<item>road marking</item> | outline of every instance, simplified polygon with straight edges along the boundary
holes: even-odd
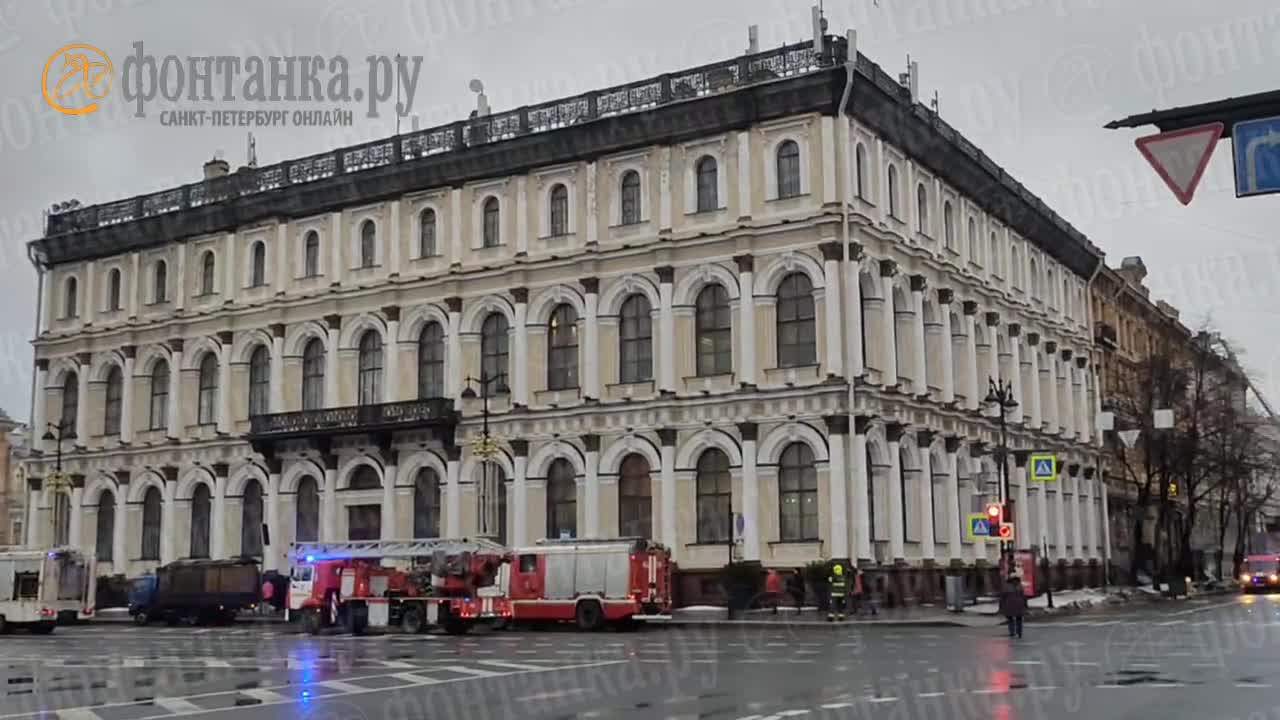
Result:
[[[102,720],[101,716],[89,709],[71,709],[69,710],[56,710],[56,717],[60,720]]]
[[[828,703],[821,706],[824,709],[841,709],[851,707],[853,706],[853,703],[843,702],[838,702],[836,703]]]
[[[1249,683],[1239,682],[1235,683],[1235,687],[1242,688],[1269,688],[1273,686],[1268,683]]]
[[[127,668],[140,668],[145,667],[145,661],[140,658],[125,658],[122,663],[122,667]]]
[[[501,675],[501,673],[480,668],[474,668],[463,666],[451,666],[453,667],[440,668],[452,672],[470,675],[476,677],[491,677]]]
[[[1014,665],[1043,665],[1042,661],[1034,660],[1013,660],[1008,663]]]
[[[252,688],[238,691],[247,696],[256,699],[264,703],[275,704],[285,702],[292,702],[294,699],[272,690],[256,688]]]
[[[368,659],[365,661],[369,662],[376,663],[382,667],[394,669],[406,669],[415,667],[415,664],[400,661]]]
[[[946,694],[943,692],[934,691],[934,692],[920,693],[916,696],[920,698],[925,698],[940,697]]]
[[[1186,687],[1185,683],[1152,683],[1144,685],[1145,687],[1152,688],[1175,688]]]
[[[1072,662],[1065,663],[1069,666],[1080,666],[1099,667],[1101,663],[1092,661],[1072,661]]]
[[[532,701],[554,699],[583,693],[587,690],[580,688],[574,688],[566,690],[540,693],[516,698],[517,702],[525,702]]]
[[[1217,668],[1222,667],[1220,663],[1194,662],[1190,663],[1190,667],[1195,668]]]
[[[983,689],[977,689],[972,691],[973,694],[983,695],[996,694],[1005,694],[1010,691],[1006,688],[985,688]]]
[[[791,710],[787,710],[777,713],[777,717],[791,717],[804,715],[812,713],[810,709],[793,709]]]
[[[1093,687],[1103,689],[1118,689],[1126,687],[1121,685],[1115,684],[1101,684]]]
[[[364,687],[339,680],[327,680],[316,683],[317,685],[329,688],[344,693],[352,693],[364,689]]]
[[[894,697],[870,697],[866,699],[873,703],[879,703],[896,702],[900,698]]]
[[[1159,626],[1170,626],[1174,625],[1185,624],[1186,620],[1172,620],[1170,621],[1155,623]]]
[[[540,670],[545,668],[541,666],[509,662],[498,660],[490,660],[487,659],[476,661],[480,664],[500,668],[524,671]]]
[[[1045,686],[1029,686],[1023,689],[1034,691],[1053,690],[1057,690],[1059,686],[1047,685]]]
[[[153,701],[156,705],[171,713],[178,714],[192,714],[201,712],[204,710],[193,703],[180,698],[156,697]]]
[[[228,668],[232,666],[229,662],[222,660],[208,659],[204,661],[205,666],[211,668]]]

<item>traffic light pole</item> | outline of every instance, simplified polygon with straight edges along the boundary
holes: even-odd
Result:
[[[996,458],[1001,509],[1001,521],[1014,523],[1014,502],[1011,495],[1008,467],[1007,421],[1005,416],[1009,410],[1017,407],[1018,403],[1014,400],[1012,384],[1007,382],[1001,382],[989,377],[989,392],[985,402],[993,405],[998,409],[999,421],[999,444],[994,453]],[[1002,566],[1007,576],[1012,574],[1013,550],[1013,541],[1001,541]]]

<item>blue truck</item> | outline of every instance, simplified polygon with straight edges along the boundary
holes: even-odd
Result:
[[[205,624],[233,622],[239,611],[255,609],[261,599],[261,577],[256,560],[248,558],[226,560],[182,560],[157,568],[155,572],[136,579],[130,589],[129,612],[137,625],[145,625],[153,620],[162,620],[172,625],[182,622]]]

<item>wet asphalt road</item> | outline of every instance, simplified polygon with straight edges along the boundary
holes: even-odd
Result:
[[[782,718],[1094,718],[1280,718],[1280,596],[1255,596],[1151,606],[1029,624],[1025,639],[1009,641],[1001,627],[737,626],[666,628],[621,633],[501,632],[457,638],[440,635],[306,638],[287,625],[240,625],[230,628],[137,628],[119,623],[60,628],[52,637],[12,634],[0,640],[0,720],[43,718],[122,720],[168,717],[388,719],[610,718],[749,719]]]

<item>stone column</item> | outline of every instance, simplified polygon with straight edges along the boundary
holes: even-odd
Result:
[[[381,521],[381,530],[380,537],[384,540],[396,539],[401,537],[396,528],[396,510],[395,487],[398,480],[398,468],[399,452],[394,449],[383,450],[384,468],[384,476],[382,482]]]
[[[134,418],[134,376],[136,360],[136,346],[128,345],[121,348],[124,359],[123,363],[121,409],[120,432],[119,436],[121,444],[128,444],[133,442],[135,425]]]
[[[42,479],[37,477],[29,477],[27,481],[28,487],[27,495],[26,540],[27,547],[34,549],[42,547],[41,537],[40,506],[42,495]],[[124,503],[118,503],[119,507]]]
[[[895,563],[905,560],[904,496],[900,476],[902,471],[900,456],[900,439],[906,428],[902,424],[890,423],[885,428],[889,456],[888,503],[891,557]]]
[[[322,525],[321,530],[321,541],[328,542],[339,540],[337,536],[337,469],[338,459],[336,455],[331,452],[324,452],[323,456],[324,470],[324,486],[322,491],[321,508]]]
[[[1065,480],[1061,475],[1064,468],[1060,459],[1059,462],[1059,477],[1057,481],[1057,491],[1055,497],[1054,510],[1056,517],[1056,538],[1055,542],[1058,549],[1056,559],[1064,559],[1068,557],[1066,552],[1067,542],[1067,531],[1065,507]]]
[[[989,341],[988,366],[986,373],[990,378],[1000,382],[1001,378],[998,337],[999,329],[999,315],[994,312],[987,312],[985,316],[985,322],[988,328]],[[998,417],[1000,410],[994,407],[989,415]],[[983,387],[979,380],[979,388]]]
[[[911,301],[915,316],[913,324],[913,341],[914,345],[912,362],[915,379],[915,394],[921,396],[929,394],[927,378],[927,368],[925,348],[924,307],[924,295],[927,285],[925,275],[912,275],[909,280],[912,293]]]
[[[1039,482],[1037,488],[1037,495],[1038,499],[1037,506],[1038,526],[1035,541],[1044,545],[1047,558],[1049,556],[1048,547],[1049,543],[1054,539],[1050,537],[1050,529],[1048,519],[1048,483],[1044,482]]]
[[[388,203],[388,217],[386,237],[387,244],[386,263],[389,277],[399,277],[401,268],[401,234],[400,230],[401,220],[401,200],[393,200]]]
[[[1088,394],[1088,357],[1082,353],[1075,358],[1079,382],[1076,388],[1076,424],[1080,442],[1087,444],[1091,441],[1093,420],[1089,417],[1090,408]]]
[[[532,539],[528,533],[527,471],[528,451],[528,440],[511,440],[514,458],[513,497],[513,544],[522,545],[530,543]]]
[[[165,466],[161,469],[165,478],[162,507],[160,555],[162,564],[167,564],[177,559],[176,512],[176,492],[178,477],[178,466]],[[213,525],[211,517],[211,533],[217,530],[219,526]]]
[[[753,387],[757,384],[756,371],[756,346],[755,335],[756,329],[754,303],[754,257],[747,254],[734,257],[739,273],[739,294],[740,326],[735,334],[740,341],[737,365],[740,384],[744,387]]]
[[[675,349],[677,344],[675,327],[673,287],[674,271],[671,266],[662,266],[654,268],[659,280],[659,298],[660,302],[659,325],[660,337],[657,344],[659,355],[659,387],[662,394],[676,394]]]
[[[284,347],[285,325],[281,323],[275,323],[270,326],[272,337],[269,408],[271,413],[279,413],[284,412]]]
[[[1095,467],[1086,467],[1083,472],[1083,481],[1079,484],[1082,489],[1080,503],[1085,519],[1085,532],[1084,549],[1082,555],[1086,560],[1094,560],[1097,544],[1097,519],[1093,501],[1093,488],[1095,472]]]
[[[853,455],[851,464],[853,469],[850,503],[853,509],[854,535],[854,551],[859,564],[872,563],[874,559],[871,536],[871,515],[872,509],[869,503],[868,492],[869,487],[868,474],[871,470],[867,466],[867,434],[870,428],[871,417],[866,416],[856,416],[854,423]]]
[[[231,400],[234,389],[231,382],[232,340],[233,336],[231,331],[220,331],[217,336],[220,343],[218,372],[219,384],[217,392],[218,410],[216,421],[217,432],[221,434],[231,434],[233,426],[232,421]]]
[[[185,309],[185,302],[190,290],[187,283],[187,242],[179,240],[175,243],[177,256],[174,277],[172,281],[172,295],[174,309],[180,312]]]
[[[1026,340],[1029,350],[1029,382],[1027,395],[1029,408],[1028,416],[1032,429],[1040,429],[1042,425],[1042,417],[1041,384],[1039,362],[1039,353],[1037,349],[1039,342],[1039,334],[1032,332],[1027,334]]]
[[[290,227],[288,220],[281,219],[276,226],[276,239],[273,251],[273,268],[275,272],[274,286],[276,295],[283,295],[288,285],[288,275],[287,270],[290,265],[289,259],[290,255],[289,245]]]
[[[658,195],[659,209],[659,234],[670,234],[672,227],[672,204],[671,199],[672,195],[671,180],[671,148],[663,145],[659,150],[659,191]]]
[[[127,542],[128,522],[128,506],[127,499],[130,475],[130,471],[115,471],[116,483],[112,544],[112,562],[114,574],[128,574]],[[162,526],[162,532],[166,529]]]
[[[917,446],[919,450],[921,480],[920,485],[921,531],[921,558],[926,561],[934,561],[936,556],[934,526],[933,490],[931,456],[930,449],[935,436],[934,432],[926,430],[917,432]]]
[[[77,370],[78,391],[77,396],[77,410],[75,431],[77,436],[74,442],[77,447],[84,448],[89,437],[89,379],[91,355],[87,352],[77,354],[78,365]],[[88,303],[92,305],[92,298],[87,298]]]
[[[340,393],[339,376],[340,372],[339,353],[339,337],[341,325],[341,316],[336,313],[325,316],[327,331],[325,373],[324,377],[326,406],[332,408],[340,406]],[[333,538],[325,538],[329,541]]]
[[[752,422],[739,423],[738,427],[742,440],[742,511],[744,519],[743,556],[744,561],[757,562],[761,559],[760,546],[761,530],[759,512],[759,483],[757,471],[757,440],[758,426]]]
[[[1029,507],[1028,474],[1026,469],[1029,453],[1025,451],[1014,451],[1013,456],[1014,464],[1012,481],[1016,482],[1014,503],[1015,547],[1026,549],[1034,545],[1034,539],[1031,533]]]
[[[958,464],[958,453],[961,437],[945,437],[947,483],[946,498],[948,510],[948,520],[947,525],[949,549],[949,558],[952,565],[961,564],[964,556],[962,540],[962,530],[960,518]]]
[[[211,525],[211,558],[216,560],[230,557],[228,552],[226,495],[228,480],[228,465],[224,463],[215,463],[212,467],[214,474],[214,488],[212,500]]]
[[[1021,326],[1017,323],[1010,323],[1007,327],[1011,357],[1011,379],[1013,400],[1018,403],[1018,407],[1013,409],[1008,419],[1012,423],[1021,424],[1023,415],[1022,373],[1021,368]]]
[[[1083,483],[1080,474],[1081,466],[1073,463],[1070,467],[1071,482],[1073,489],[1073,501],[1071,505],[1071,546],[1074,551],[1074,558],[1085,558],[1082,543],[1082,521],[1081,514],[1083,499],[1081,492]]]
[[[284,541],[280,517],[280,487],[282,480],[282,463],[280,459],[273,456],[266,459],[268,474],[267,490],[264,521],[268,529],[268,536],[263,548],[263,571],[284,569],[288,566],[283,560],[287,545]]]
[[[862,247],[858,244],[851,241],[848,245],[849,262],[845,264],[845,282],[849,316],[849,325],[848,342],[846,342],[848,371],[847,376],[850,380],[864,375],[865,371],[863,360],[863,337],[864,333],[862,313],[862,303],[860,273],[860,261],[862,257]]]
[[[751,140],[749,131],[739,131],[736,138],[738,171],[736,180],[737,190],[737,202],[738,220],[744,222],[749,221],[752,214],[751,200],[752,196],[752,189],[756,186],[751,181],[752,174],[751,157]],[[832,147],[825,143],[823,147]],[[834,197],[829,202],[835,202]]]
[[[236,256],[236,232],[229,232],[224,234],[224,252],[219,260],[224,264],[222,268],[224,277],[221,289],[221,299],[224,304],[231,304],[236,300],[241,283],[237,281],[239,266]]]
[[[182,338],[173,338],[168,343],[170,350],[169,365],[168,369],[170,374],[167,415],[167,436],[171,442],[177,442],[181,438],[185,426],[181,410],[182,382],[182,371],[184,344]]]
[[[583,435],[585,450],[584,458],[585,466],[584,499],[585,503],[585,537],[589,539],[601,538],[600,525],[600,494],[599,459],[600,437],[594,434]]]
[[[844,353],[845,340],[843,334],[842,305],[843,301],[840,278],[841,247],[839,243],[833,241],[820,244],[823,259],[824,287],[823,298],[825,343],[826,356],[824,361],[827,378],[845,376]]]
[[[331,245],[330,261],[328,271],[331,286],[337,286],[341,284],[344,275],[343,248],[345,241],[343,229],[343,213],[339,211],[329,213],[330,223],[330,231],[329,238]],[[461,217],[460,212],[454,212],[450,217],[457,218]],[[457,227],[462,224],[456,222],[451,224]],[[460,191],[454,190],[455,195]]]
[[[451,445],[445,448],[447,461],[446,472],[445,516],[444,527],[442,533],[447,537],[462,537],[464,533],[461,523],[461,493],[460,482],[461,448],[456,445]]]
[[[670,428],[663,428],[658,431],[661,443],[661,467],[660,471],[661,531],[662,544],[669,548],[674,555],[683,555],[682,551],[678,548],[678,527],[676,515],[677,493],[675,478],[675,463],[677,431]]]
[[[884,334],[882,385],[891,387],[899,384],[897,368],[896,320],[895,315],[893,285],[893,277],[897,271],[896,263],[891,260],[882,260],[880,264],[881,290],[883,296],[882,309],[882,322],[885,330]]]
[[[584,371],[582,394],[585,399],[598,401],[601,397],[601,392],[599,368],[600,364],[598,307],[599,303],[599,278],[591,277],[580,280],[584,293],[585,318],[583,355],[581,365]],[[590,218],[588,222],[594,228],[597,218]]]
[[[1063,434],[1068,438],[1075,438],[1074,379],[1075,374],[1072,360],[1073,352],[1069,349],[1063,349],[1061,354],[1063,373],[1063,381],[1061,391],[1062,407],[1060,418]]]
[[[1100,477],[1098,489],[1101,501],[1102,521],[1101,533],[1103,545],[1104,563],[1110,563],[1112,556],[1111,539],[1110,534],[1111,528],[1109,518],[1109,496],[1105,481],[1105,477]]]
[[[398,341],[400,317],[400,306],[386,306],[381,309],[387,319],[387,336],[384,343],[384,363],[383,402],[390,403],[395,402],[401,399],[401,384],[399,370],[399,351]],[[416,397],[416,387],[412,396]]]
[[[977,303],[973,301],[964,301],[963,308],[964,321],[967,335],[966,342],[966,352],[967,356],[966,369],[966,378],[967,410],[979,410],[981,401],[978,395],[978,375],[976,349],[976,325]]]
[[[458,400],[464,387],[464,380],[467,374],[463,361],[461,326],[462,298],[454,296],[445,300],[448,312],[448,331],[444,385],[444,392],[446,397]]]
[[[35,400],[32,410],[32,417],[29,435],[29,442],[32,449],[41,452],[45,451],[45,444],[43,440],[43,434],[46,430],[47,424],[46,416],[48,371],[49,362],[47,358],[36,359],[34,380],[35,388]],[[15,538],[15,542],[19,539]]]
[[[942,326],[942,340],[941,344],[942,352],[942,404],[949,404],[954,403],[956,398],[955,391],[954,362],[952,342],[952,336],[953,330],[951,320],[950,305],[954,297],[953,291],[948,288],[937,289],[937,296]]]
[[[845,437],[848,433],[849,420],[847,415],[832,415],[824,418],[828,431],[829,459],[830,557],[835,560],[850,560],[848,512],[849,500],[848,486],[849,480],[846,470],[846,452]]]
[[[527,407],[529,403],[528,369],[529,365],[527,317],[528,301],[528,288],[513,288],[511,292],[515,301],[514,308],[514,316],[515,350],[512,364],[514,365],[513,404],[520,407]]]
[[[1044,404],[1042,408],[1043,428],[1046,433],[1056,435],[1059,431],[1058,398],[1059,394],[1058,388],[1056,358],[1057,348],[1056,342],[1047,341],[1044,345],[1047,368],[1042,369],[1047,373],[1044,385]]]
[[[83,475],[71,475],[72,485],[69,498],[70,508],[69,514],[68,543],[71,547],[84,551],[82,546],[83,514],[83,507],[84,479]]]

